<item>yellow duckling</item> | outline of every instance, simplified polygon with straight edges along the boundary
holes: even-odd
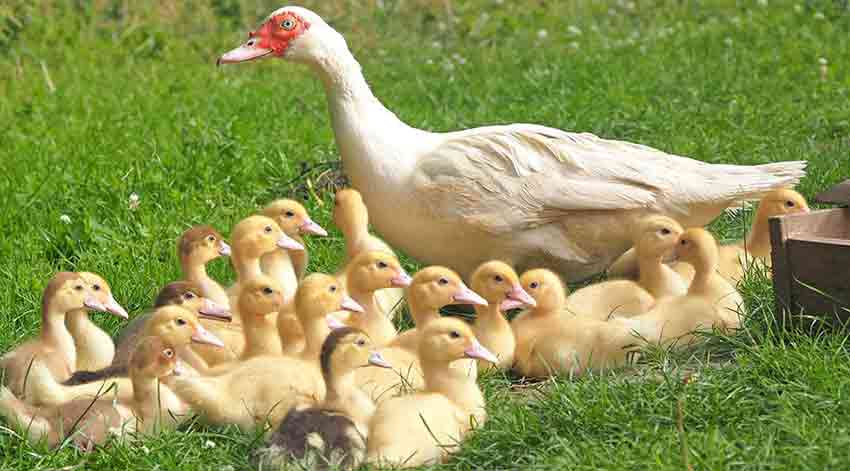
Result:
[[[230,256],[231,248],[220,233],[210,226],[206,225],[200,225],[191,228],[184,232],[178,240],[177,250],[183,276],[185,280],[196,284],[200,290],[200,295],[225,308],[229,308],[229,299],[223,287],[206,273],[206,264],[222,256]]]
[[[302,235],[307,234],[322,236],[328,236],[327,231],[311,219],[305,208],[299,202],[289,199],[278,199],[267,205],[262,211],[263,215],[274,220],[287,235],[297,242],[303,244]],[[296,251],[276,250],[263,256],[261,262],[263,272],[276,279],[285,287],[293,283],[290,277],[290,267],[294,274],[296,283],[305,276],[309,260],[308,250]]]
[[[607,320],[611,315],[637,314],[648,311],[657,300],[667,296],[683,295],[687,290],[687,285],[680,275],[663,263],[663,258],[672,252],[683,229],[675,220],[661,216],[651,216],[644,219],[638,224],[635,242],[637,257],[642,268],[640,279],[636,282],[628,280],[611,280],[591,285],[575,291],[567,298],[566,309],[570,312],[600,320]]]
[[[423,391],[388,399],[379,405],[370,422],[367,461],[382,466],[413,467],[438,463],[456,450],[473,428],[483,426],[487,417],[484,397],[475,380],[456,368],[451,367],[452,362],[464,358],[488,361],[494,363],[499,360],[477,341],[470,328],[459,319],[443,318],[429,323],[418,338],[419,346],[418,353],[425,379],[425,386]]]
[[[116,402],[111,398],[95,400],[89,398],[76,400],[58,407],[37,408],[19,400],[5,386],[0,391],[0,415],[20,429],[31,442],[45,440],[50,447],[58,446],[66,438],[71,437],[73,443],[84,450],[91,450],[94,446],[103,444],[112,436],[121,437],[134,432],[149,433],[175,425],[169,413],[176,405],[165,387],[160,387],[160,380],[173,374],[179,374],[179,365],[174,350],[157,337],[149,337],[140,342],[130,361],[130,373],[133,384],[133,396],[127,400]]]
[[[323,344],[320,359],[322,375],[327,387],[326,398],[320,406],[290,411],[269,439],[266,447],[258,450],[259,469],[284,469],[289,460],[302,460],[301,465],[330,466],[336,469],[356,469],[365,458],[369,422],[376,407],[367,395],[355,385],[355,371],[366,366],[391,367],[378,352],[372,350],[373,345],[368,335],[360,330],[344,326],[331,332]]]
[[[499,361],[492,365],[500,369],[508,369],[513,365],[515,348],[516,344],[513,331],[510,324],[503,314],[504,311],[525,306],[535,306],[536,302],[523,288],[515,271],[508,264],[498,261],[492,261],[483,264],[477,268],[471,277],[472,290],[481,295],[488,302],[488,306],[475,306],[476,316],[472,329],[476,337],[481,343],[485,347],[497,357]],[[478,361],[478,369],[490,367],[491,363],[486,361]]]
[[[74,339],[76,351],[76,370],[94,370],[107,367],[112,363],[116,349],[111,337],[91,321],[87,310],[83,309],[70,312],[66,315],[65,324]],[[107,282],[96,274],[88,272],[79,272],[80,276],[101,304],[110,312],[124,319],[129,317],[126,311],[114,298]]]

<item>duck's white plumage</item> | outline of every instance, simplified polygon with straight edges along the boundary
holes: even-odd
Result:
[[[532,124],[490,126],[449,133],[430,133],[407,126],[374,97],[343,38],[314,13],[298,7],[285,7],[272,14],[272,18],[290,11],[310,22],[310,28],[291,42],[283,58],[310,65],[325,85],[335,136],[347,175],[363,196],[375,228],[386,241],[424,263],[446,265],[466,276],[483,261],[496,258],[508,261],[521,270],[533,265],[553,268],[570,281],[584,278],[602,270],[630,246],[630,225],[640,217],[652,212],[672,216],[685,226],[705,225],[732,203],[757,198],[768,190],[795,184],[805,173],[805,162],[797,161],[751,166],[709,164],[632,143],[603,139],[588,133],[574,133]]]

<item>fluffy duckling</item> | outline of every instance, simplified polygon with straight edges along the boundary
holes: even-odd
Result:
[[[72,312],[88,309],[104,312],[112,312],[117,315],[127,314],[117,303],[108,307],[102,303],[103,292],[93,290],[80,274],[71,272],[59,272],[51,279],[43,293],[42,302],[42,323],[39,337],[27,341],[0,357],[0,377],[13,394],[21,397],[25,395],[27,376],[31,364],[42,363],[52,377],[61,380],[68,378],[75,369],[77,358],[75,342],[65,323],[66,315]]]
[[[66,326],[74,339],[76,351],[76,370],[94,370],[104,368],[110,365],[115,355],[116,348],[110,336],[90,320],[88,310],[82,309],[67,313],[65,321]],[[125,319],[129,317],[126,311],[114,298],[107,282],[96,274],[88,272],[79,272],[80,276],[105,308],[117,316]]]
[[[515,334],[517,339],[516,368],[519,373],[528,377],[545,377],[557,374],[579,375],[588,369],[601,369],[619,366],[626,363],[630,352],[638,342],[634,337],[627,319],[623,319],[616,323],[598,320],[587,316],[563,316],[563,304],[566,298],[562,280],[554,273],[543,268],[524,273],[522,277],[522,284],[536,301],[536,306],[514,321]]]
[[[200,288],[202,296],[225,308],[229,308],[229,299],[223,287],[206,273],[206,264],[222,256],[231,256],[231,247],[227,244],[222,235],[209,225],[200,225],[191,228],[183,233],[178,241],[177,251],[184,279],[194,283]]]
[[[354,257],[347,267],[346,272],[347,287],[350,296],[365,309],[363,313],[350,316],[345,324],[365,331],[376,345],[380,346],[385,345],[392,341],[397,335],[397,330],[387,315],[378,304],[377,293],[381,290],[392,288],[405,288],[411,284],[412,279],[405,271],[396,257],[390,253],[378,251],[364,251]]]
[[[110,387],[115,387],[115,396],[122,400],[127,400],[133,395],[132,383],[128,378],[129,362],[117,363],[103,369],[75,376],[64,383],[59,383],[39,365],[35,365],[30,373],[31,392],[27,400],[38,405],[61,405],[83,396],[95,396],[104,392]],[[206,371],[207,365],[197,359],[189,348],[190,343],[203,343],[221,346],[221,341],[203,327],[193,313],[181,307],[172,305],[157,309],[146,324],[141,338],[158,337],[174,349],[178,356],[184,363],[187,375],[197,375],[199,371]]]
[[[103,444],[112,436],[122,436],[126,433],[139,432],[146,433],[158,431],[161,427],[174,425],[171,414],[184,412],[179,404],[166,388],[160,388],[160,380],[172,374],[179,374],[179,366],[174,350],[157,337],[148,337],[139,343],[130,361],[130,373],[133,383],[133,396],[126,401],[115,402],[111,399],[79,399],[58,407],[37,408],[19,400],[5,387],[0,390],[0,415],[25,432],[28,439],[33,442],[45,440],[50,447],[55,447],[68,437],[82,450],[91,450],[94,446]]]
[[[663,258],[672,252],[683,229],[675,220],[661,216],[650,216],[640,221],[635,239],[636,252],[642,271],[637,283],[630,280],[612,280],[598,283],[580,289],[574,292],[567,298],[566,309],[570,312],[606,321],[612,315],[628,313],[637,314],[648,311],[657,300],[667,296],[676,296],[684,294],[687,290],[687,285],[680,275],[663,263]]]
[[[746,239],[733,243],[719,246],[718,270],[725,279],[734,285],[741,279],[748,266],[756,259],[769,266],[771,261],[770,255],[771,247],[768,221],[771,217],[811,211],[807,202],[800,193],[790,189],[778,189],[766,194],[761,200],[753,220],[749,234]],[[631,249],[612,264],[608,271],[610,276],[623,277],[637,277],[639,270],[634,253]],[[693,267],[674,262],[674,267],[686,281],[690,281],[694,275]]]
[[[458,449],[459,445],[473,428],[483,426],[487,418],[484,397],[475,380],[457,369],[451,367],[451,363],[462,358],[468,358],[496,363],[498,359],[477,341],[471,329],[462,321],[450,318],[443,318],[434,321],[425,326],[419,340],[418,353],[425,379],[425,387],[423,391],[388,399],[379,405],[371,420],[367,460],[372,463],[403,467],[412,467],[437,463]]]
[[[322,274],[311,274],[305,278],[299,286],[295,300],[297,315],[304,325],[306,343],[304,351],[294,356],[259,356],[241,362],[232,369],[218,376],[197,378],[178,378],[175,382],[175,392],[194,409],[204,414],[208,421],[217,424],[235,424],[247,430],[253,430],[258,424],[268,421],[275,427],[294,405],[313,405],[325,397],[325,385],[320,373],[319,354],[322,344],[329,332],[326,317],[330,313],[342,310],[363,310],[349,298],[336,278]]]
[[[266,447],[258,451],[260,469],[286,469],[286,463],[292,460],[310,460],[317,468],[350,469],[358,468],[365,457],[369,422],[375,410],[374,404],[368,396],[355,385],[355,372],[360,368],[368,366],[391,367],[373,348],[372,341],[366,333],[355,328],[343,327],[332,331],[323,344],[320,359],[321,370],[327,389],[326,398],[320,406],[290,411],[269,439]]]
[[[369,222],[368,210],[360,193],[356,190],[349,188],[340,190],[335,194],[335,205],[333,213],[333,220],[344,236],[346,247],[346,263],[351,262],[358,254],[369,251],[379,251],[395,255],[394,249],[380,239],[370,234],[368,230]],[[376,293],[376,301],[380,309],[392,318],[400,312],[403,306],[404,291],[399,288],[383,289]],[[344,271],[336,275],[344,280],[346,275]]]
[[[263,215],[273,219],[287,235],[303,245],[302,235],[307,234],[322,236],[328,236],[327,231],[312,220],[304,207],[296,201],[289,199],[278,199],[267,205],[262,211]],[[276,250],[263,256],[261,262],[262,270],[267,274],[278,280],[284,286],[294,285],[305,276],[309,258],[307,250],[297,251]],[[290,273],[294,274],[295,279],[293,284]]]
[[[508,264],[498,261],[492,261],[483,264],[476,269],[471,278],[472,289],[481,295],[488,302],[488,306],[475,306],[476,316],[472,329],[477,339],[490,351],[495,354],[499,361],[493,365],[500,369],[507,369],[511,367],[514,361],[515,341],[514,334],[510,324],[503,314],[504,311],[528,305],[532,307],[536,305],[536,301],[524,290],[515,271]],[[478,369],[489,367],[491,363],[484,361],[478,361]]]
[[[275,314],[284,306],[284,294],[282,289],[274,278],[263,276],[251,280],[242,287],[238,301],[239,310],[242,314],[245,347],[240,358],[242,361],[259,356],[282,355],[281,342],[277,332],[275,321]]]

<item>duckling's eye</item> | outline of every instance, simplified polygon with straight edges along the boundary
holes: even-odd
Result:
[[[184,293],[183,297],[188,300],[192,299],[196,297],[194,293],[190,292],[185,292],[187,293]]]
[[[456,331],[451,331],[449,335],[452,339],[456,339],[461,337],[460,333]]]
[[[533,282],[530,284],[530,288],[533,289],[537,289],[539,287],[539,283],[537,282]]]
[[[500,275],[496,275],[495,274],[494,279],[497,283],[499,283],[503,282],[503,277]]]
[[[273,293],[273,289],[269,287],[264,287],[262,290],[263,293],[267,295],[271,295]]]
[[[671,234],[671,230],[667,228],[662,228],[660,231],[661,234],[663,235],[667,235]]]
[[[74,288],[74,290],[78,291],[82,291],[83,290],[83,286],[81,285],[76,285]]]
[[[216,241],[216,237],[212,235],[209,235],[207,238],[208,241],[210,242],[214,242]]]
[[[377,267],[380,269],[384,269],[388,267],[387,263],[382,261],[380,261],[377,263]]]
[[[439,284],[442,285],[446,285],[450,282],[445,278],[440,278],[438,281]]]
[[[285,215],[287,218],[291,218],[295,216],[294,212],[292,211],[287,211],[286,210]]]
[[[264,232],[267,233],[271,233],[273,230],[271,226],[267,226],[264,228]]]
[[[790,208],[795,206],[795,203],[792,201],[789,200],[785,202],[786,207],[788,207]]]
[[[163,351],[163,356],[169,359],[174,357],[174,351],[170,349],[167,349]]]
[[[332,285],[328,288],[329,290],[329,292],[333,293],[337,291],[337,286],[333,285]]]
[[[688,241],[686,240],[681,240],[680,243],[680,245],[684,246],[688,244]]]
[[[99,291],[101,288],[101,286],[97,284],[94,284],[92,287],[94,291]]]
[[[286,18],[281,24],[281,28],[287,31],[291,31],[295,26],[295,21],[290,18]]]
[[[361,346],[361,347],[366,345],[366,343],[365,339],[359,339],[356,343],[356,345]]]
[[[187,324],[187,322],[185,319],[179,318],[175,321],[178,326],[183,326]]]

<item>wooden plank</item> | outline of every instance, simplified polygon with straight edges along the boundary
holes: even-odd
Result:
[[[835,208],[833,209],[820,210],[807,213],[799,213],[779,216],[782,220],[788,237],[813,236],[841,239],[850,239],[850,208]]]
[[[819,194],[815,197],[815,201],[819,203],[825,203],[846,205],[850,204],[850,180],[845,180],[845,181]]]
[[[850,273],[850,240],[843,245],[838,245],[820,240],[808,240],[786,239],[786,248],[793,271],[790,296],[792,312],[798,312],[800,308],[804,309],[806,314],[822,317],[826,320],[834,318],[845,322],[850,317],[850,277],[846,276]]]
[[[788,226],[788,216],[771,217],[768,222],[771,241],[771,253],[772,269],[776,303],[775,315],[780,326],[784,327],[790,319],[789,315],[793,306],[791,296],[791,269],[789,255],[787,250]]]

